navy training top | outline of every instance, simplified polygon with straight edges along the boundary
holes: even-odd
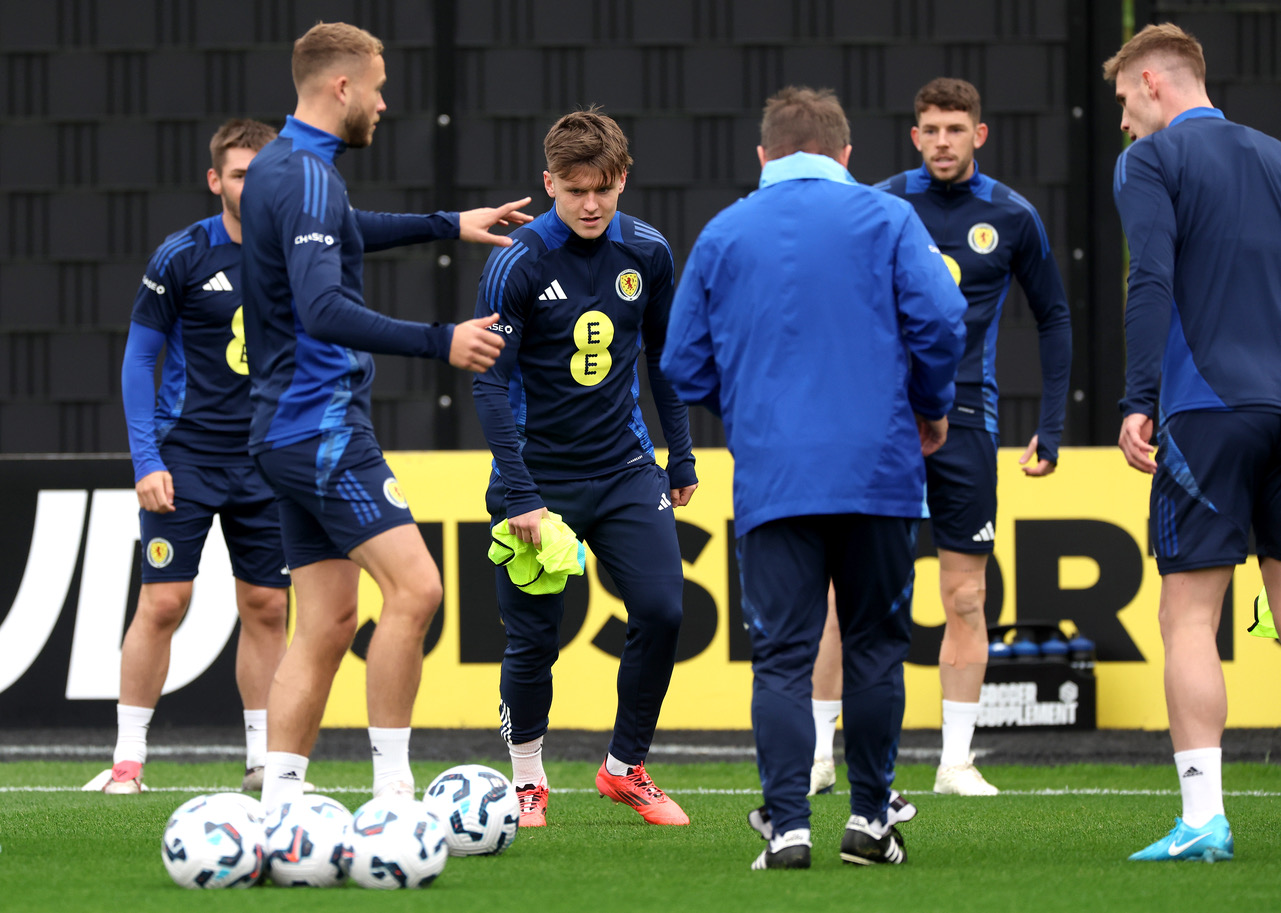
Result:
[[[495,366],[472,380],[476,409],[506,491],[509,517],[543,507],[535,480],[588,478],[655,461],[653,447],[639,405],[638,357],[644,352],[650,386],[669,450],[668,475],[673,489],[696,483],[687,409],[676,397],[660,368],[674,286],[674,263],[669,244],[654,227],[619,211],[599,238],[586,240],[573,233],[552,210],[512,232],[513,246],[492,251],[480,280],[476,316],[501,315],[494,330],[503,334],[507,344]]]
[[[956,401],[948,417],[950,425],[998,431],[998,387],[996,379],[996,346],[1001,312],[1013,278],[1017,276],[1037,322],[1042,389],[1038,436],[1038,457],[1056,462],[1062,434],[1071,363],[1071,325],[1064,287],[1041,218],[1031,203],[1008,186],[980,172],[977,162],[969,180],[947,183],[933,179],[925,165],[894,176],[875,186],[910,201],[941,252],[968,305],[965,317],[967,345],[956,377]]]
[[[1183,112],[1166,127],[1131,144],[1118,158],[1114,174],[1114,197],[1131,251],[1125,323],[1127,347],[1126,392],[1120,403],[1122,414],[1141,413],[1156,419],[1158,412],[1166,416],[1184,411],[1281,410],[1281,212],[1281,141],[1226,119],[1217,108],[1199,107]]]
[[[454,327],[392,319],[366,308],[363,299],[363,253],[410,243],[458,237],[458,213],[396,215],[355,210],[350,206],[344,181],[333,161],[347,147],[338,137],[289,116],[280,134],[253,159],[247,172],[241,201],[245,326],[253,411],[248,450],[254,454],[332,431],[371,428],[370,391],[375,366],[369,352],[447,358]]]
[[[223,464],[246,460],[250,418],[249,389],[241,301],[240,246],[229,237],[220,214],[195,223],[165,239],[149,261],[133,305],[130,330],[122,370],[122,392],[136,481],[167,466],[160,452],[161,444],[172,459],[186,453]],[[155,365],[162,349],[165,353],[159,389],[155,388]]]

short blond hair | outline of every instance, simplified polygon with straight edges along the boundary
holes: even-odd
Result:
[[[839,99],[831,89],[814,89],[804,86],[788,86],[769,98],[764,107],[760,130],[761,138],[760,143],[769,159],[776,159],[801,151],[836,157],[850,142],[850,128]]]
[[[1186,66],[1198,83],[1204,84],[1206,76],[1206,66],[1202,46],[1194,36],[1172,23],[1149,24],[1126,42],[1119,51],[1103,64],[1103,77],[1110,82],[1115,82],[1119,72],[1156,55],[1176,65]]]
[[[345,59],[368,60],[383,53],[384,45],[380,40],[364,29],[345,23],[332,23],[318,22],[294,43],[292,58],[292,74],[296,89],[301,89],[309,79]]]
[[[596,106],[572,112],[559,118],[549,130],[543,142],[548,172],[562,178],[568,178],[580,168],[600,173],[609,182],[615,182],[625,175],[633,162],[628,150],[628,140],[618,123]]]

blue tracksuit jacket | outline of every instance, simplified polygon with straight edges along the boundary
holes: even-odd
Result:
[[[955,372],[964,347],[966,303],[918,216],[907,202],[858,183],[832,158],[800,152],[766,164],[757,191],[721,212],[702,231],[687,262],[673,304],[662,367],[679,396],[689,404],[703,404],[723,418],[728,446],[735,458],[734,509],[738,536],[771,519],[819,514],[852,513],[907,517],[924,517],[924,465],[913,411],[934,420],[947,414],[953,403]]]

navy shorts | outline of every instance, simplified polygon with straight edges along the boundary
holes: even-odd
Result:
[[[949,427],[946,441],[940,449],[925,459],[927,486],[927,501],[931,518],[933,538],[937,547],[958,552],[989,554],[993,551],[997,500],[997,436],[985,430],[965,427]]]
[[[1160,574],[1245,563],[1251,527],[1254,531],[1260,557],[1281,558],[1281,414],[1239,411],[1235,412],[1185,412],[1169,417],[1158,433],[1157,469],[1150,496],[1150,538]]]
[[[362,428],[329,432],[300,442],[257,454],[254,461],[277,495],[285,554],[289,568],[302,567],[322,560],[343,559],[356,547],[379,534],[397,526],[415,523],[410,510],[372,432]]]
[[[140,509],[142,583],[189,582],[197,576],[202,551],[214,514],[218,515],[235,577],[249,584],[280,588],[290,585],[283,552],[278,515],[272,491],[249,460],[232,465],[190,466],[164,455],[173,480],[175,510],[164,515]]]

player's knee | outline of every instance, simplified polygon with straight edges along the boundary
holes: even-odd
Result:
[[[145,587],[140,595],[134,623],[140,623],[162,631],[174,632],[184,618],[190,600],[189,591],[184,592],[168,588],[154,590]]]
[[[679,630],[683,615],[682,597],[683,579],[666,585],[656,585],[645,588],[641,595],[628,598],[627,605],[629,617],[636,620],[652,632],[675,637]]]
[[[241,601],[240,608],[242,626],[269,629],[283,629],[286,625],[288,610],[288,590],[281,588],[255,587],[248,591]]]
[[[954,619],[968,628],[977,630],[986,627],[984,614],[986,598],[986,587],[983,578],[976,575],[962,580],[946,595],[945,606],[948,610],[949,621]]]

